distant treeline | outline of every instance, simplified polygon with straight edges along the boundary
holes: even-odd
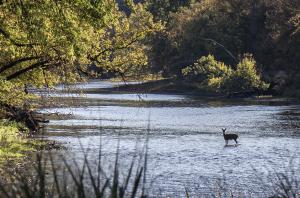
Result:
[[[257,74],[262,73],[262,79],[270,84],[270,89],[279,94],[286,94],[300,97],[300,0],[221,0],[178,1],[164,0],[160,1],[150,0],[149,10],[153,13],[155,20],[162,20],[166,22],[166,27],[165,31],[161,31],[152,38],[151,65],[152,72],[160,72],[167,77],[175,76],[182,77],[182,69],[192,65],[203,56],[213,55],[216,60],[224,63],[232,69],[236,69],[238,64],[246,54],[251,55],[256,62]]]

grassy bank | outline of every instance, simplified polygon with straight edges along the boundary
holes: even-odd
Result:
[[[29,140],[23,137],[27,136],[25,131],[26,131],[25,127],[20,124],[19,123],[2,120],[0,123],[0,162],[7,159],[8,158],[15,158],[22,157],[26,151],[29,151],[33,149],[32,146],[32,141]],[[20,131],[22,130],[23,128],[25,133],[21,135]]]
[[[45,143],[40,141],[29,138],[30,133],[29,132],[27,128],[22,124],[21,123],[13,122],[5,120],[0,120],[0,166],[4,164],[4,166],[6,162],[11,161],[17,160],[23,157],[25,157],[28,152],[35,151],[39,149],[44,147]]]

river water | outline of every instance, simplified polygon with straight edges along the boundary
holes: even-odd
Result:
[[[82,150],[87,150],[89,159],[96,160],[101,144],[101,154],[105,157],[108,169],[113,163],[118,143],[119,147],[120,165],[125,174],[133,156],[138,152],[142,152],[145,147],[145,142],[148,137],[147,174],[146,187],[149,195],[155,197],[183,197],[186,189],[192,196],[199,197],[213,196],[219,192],[231,192],[242,197],[265,197],[273,191],[273,179],[276,172],[286,173],[293,169],[297,169],[300,161],[300,106],[294,103],[278,101],[254,100],[236,100],[206,99],[183,95],[157,94],[146,94],[124,93],[116,91],[111,92],[109,89],[120,84],[102,81],[91,81],[91,82],[69,87],[69,91],[65,91],[65,87],[58,87],[58,92],[48,94],[69,105],[62,107],[43,108],[39,111],[46,113],[57,113],[64,116],[51,116],[50,123],[45,126],[44,137],[60,142],[69,149],[59,152],[63,155],[75,158],[79,161],[83,159]],[[239,144],[235,146],[233,141],[228,143],[231,145],[225,146],[221,128],[227,128],[228,132],[239,134]],[[86,93],[84,94],[74,94],[74,88]],[[300,178],[299,170],[294,176]]]

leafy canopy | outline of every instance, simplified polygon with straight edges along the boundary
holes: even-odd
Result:
[[[146,37],[157,30],[162,29],[162,25],[158,23],[153,22],[151,14],[146,10],[142,4],[133,4],[129,7],[132,9],[129,15],[119,10],[117,3],[113,0],[99,0],[95,1],[87,0],[72,0],[58,1],[38,0],[36,1],[26,0],[20,1],[0,1],[0,82],[1,86],[0,91],[0,102],[9,103],[13,105],[22,105],[25,98],[31,96],[24,93],[26,85],[41,86],[51,87],[59,83],[71,83],[83,79],[83,77],[91,75],[90,66],[92,63],[103,70],[107,70],[123,74],[138,71],[145,70],[148,64]]]

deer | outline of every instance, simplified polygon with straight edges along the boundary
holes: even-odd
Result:
[[[222,127],[223,134],[224,138],[224,139],[226,143],[227,146],[228,144],[228,140],[233,140],[237,143],[235,144],[239,143],[237,142],[238,136],[237,134],[225,134],[226,128],[223,129]]]

